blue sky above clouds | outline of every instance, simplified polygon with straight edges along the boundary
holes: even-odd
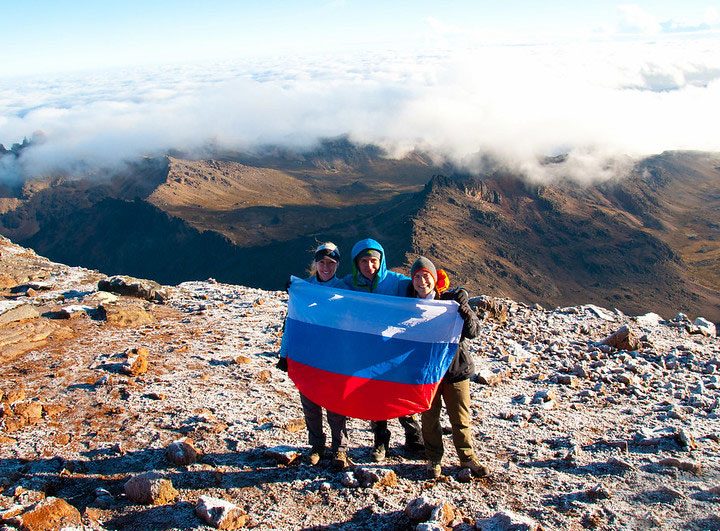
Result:
[[[688,1],[617,4],[607,2],[453,1],[271,1],[257,2],[205,1],[27,1],[6,6],[0,25],[3,59],[0,63],[0,143],[9,144],[42,129],[48,141],[23,155],[18,172],[29,175],[68,165],[79,159],[102,165],[175,147],[189,149],[211,140],[232,147],[251,147],[262,142],[305,146],[322,136],[348,134],[357,141],[378,143],[397,155],[418,147],[471,166],[478,153],[490,152],[525,173],[545,178],[537,157],[569,150],[579,177],[601,178],[609,160],[673,149],[720,149],[720,3]]]

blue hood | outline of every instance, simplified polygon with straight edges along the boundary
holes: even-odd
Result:
[[[365,278],[357,268],[356,259],[361,252],[367,249],[372,249],[378,251],[381,255],[379,268],[372,283],[375,286],[384,280],[387,275],[386,263],[384,249],[378,242],[371,238],[367,238],[359,241],[354,245],[351,252],[352,260],[352,275],[355,286],[360,277]]]

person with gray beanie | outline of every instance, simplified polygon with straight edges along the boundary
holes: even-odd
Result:
[[[444,453],[440,417],[443,401],[451,424],[453,441],[461,467],[470,469],[475,476],[486,476],[490,473],[488,467],[478,461],[473,449],[470,407],[470,392],[469,379],[474,373],[474,363],[466,341],[476,337],[481,329],[478,317],[469,305],[469,295],[464,288],[449,290],[449,279],[443,270],[438,270],[428,258],[421,256],[413,264],[410,270],[411,283],[407,289],[407,296],[426,299],[454,300],[459,306],[458,311],[464,322],[459,346],[449,368],[442,379],[429,409],[421,414],[422,431],[429,472],[432,478],[438,479],[442,474],[441,461]]]

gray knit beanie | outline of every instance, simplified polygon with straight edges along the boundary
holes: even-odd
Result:
[[[435,267],[433,263],[428,259],[422,256],[414,262],[410,270],[410,274],[411,280],[417,272],[421,270],[427,270],[432,276],[437,283],[437,272]]]

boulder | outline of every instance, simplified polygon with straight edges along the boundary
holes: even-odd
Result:
[[[165,456],[172,463],[179,466],[186,466],[193,463],[195,463],[198,459],[199,452],[194,448],[192,439],[184,438],[173,442],[166,448]]]
[[[9,323],[36,319],[40,317],[40,313],[32,305],[19,303],[18,301],[0,301],[0,327]]]
[[[120,370],[125,374],[132,376],[138,376],[147,372],[148,368],[148,360],[149,352],[147,348],[143,347],[132,348],[125,351],[126,360],[122,364]]]
[[[119,300],[118,296],[112,293],[105,291],[98,291],[84,298],[84,303],[94,305],[112,304]]]
[[[101,318],[109,324],[121,327],[136,327],[154,323],[154,316],[141,305],[135,304],[112,303],[100,305],[98,308]]]
[[[484,368],[476,372],[475,379],[481,385],[493,386],[498,384],[504,380],[507,376],[507,372],[500,369],[496,369],[492,370],[490,369]]]
[[[540,390],[535,393],[532,399],[532,404],[543,404],[552,402],[556,402],[558,398],[557,392],[553,389],[548,389],[546,390]]]
[[[213,527],[218,529],[231,530],[242,528],[246,525],[248,517],[244,510],[233,504],[224,500],[207,496],[201,496],[198,500],[195,509],[196,514],[205,522]]]
[[[125,484],[124,489],[125,493],[130,500],[136,503],[147,505],[160,505],[173,502],[179,495],[178,491],[174,488],[172,482],[156,472],[147,472],[130,478]]]
[[[540,528],[539,524],[531,518],[508,510],[502,510],[497,512],[491,518],[481,518],[476,521],[476,529],[483,531],[538,531]]]
[[[21,387],[17,387],[17,388],[5,390],[4,394],[4,398],[7,403],[11,404],[25,400],[26,396],[25,390]]]
[[[627,325],[622,325],[617,331],[598,342],[598,344],[609,346],[618,350],[622,350],[633,351],[641,349],[641,342]]]
[[[355,475],[362,487],[395,487],[398,483],[397,475],[393,470],[380,468],[376,469],[361,467],[355,470]]]
[[[699,463],[692,461],[685,461],[670,457],[671,458],[665,458],[658,461],[658,464],[675,468],[685,471],[692,472],[693,474],[700,475],[702,471],[702,467]]]
[[[360,486],[359,480],[357,479],[352,471],[345,471],[341,476],[340,480],[342,485],[349,488],[356,488]]]
[[[556,375],[556,379],[559,384],[566,385],[574,388],[578,386],[578,378],[572,375],[560,373]]]
[[[715,324],[707,320],[702,317],[697,317],[693,324],[705,335],[711,337],[715,337],[717,334],[717,332]]]
[[[658,326],[664,320],[661,316],[655,313],[650,312],[641,316],[636,317],[635,320],[638,325],[642,327],[649,328],[654,328]]]
[[[10,288],[12,288],[18,285],[17,279],[6,274],[0,274],[0,290],[4,290]]]
[[[71,527],[76,527],[81,525],[82,516],[78,510],[61,498],[49,497],[33,505],[19,517],[20,528],[27,531],[46,531]]]
[[[424,496],[412,499],[407,505],[404,510],[405,514],[412,520],[418,522],[428,520],[433,509],[434,505],[433,500]]]
[[[272,447],[265,450],[264,455],[273,459],[279,464],[288,465],[302,455],[297,449],[287,446],[275,446],[277,447]]]
[[[22,402],[14,404],[13,408],[15,415],[24,419],[29,424],[34,424],[41,420],[42,416],[43,408],[41,404],[37,402]]]
[[[305,419],[301,418],[292,418],[287,421],[284,425],[284,429],[291,433],[295,433],[304,430],[306,427]]]
[[[486,296],[472,297],[469,301],[470,306],[474,309],[481,319],[486,320],[493,320],[502,324],[506,323],[508,319],[508,304],[501,299]]]
[[[99,290],[127,296],[141,298],[149,301],[162,303],[166,301],[168,297],[167,291],[159,283],[149,280],[141,279],[120,275],[116,275],[103,280],[99,281],[98,286]]]

